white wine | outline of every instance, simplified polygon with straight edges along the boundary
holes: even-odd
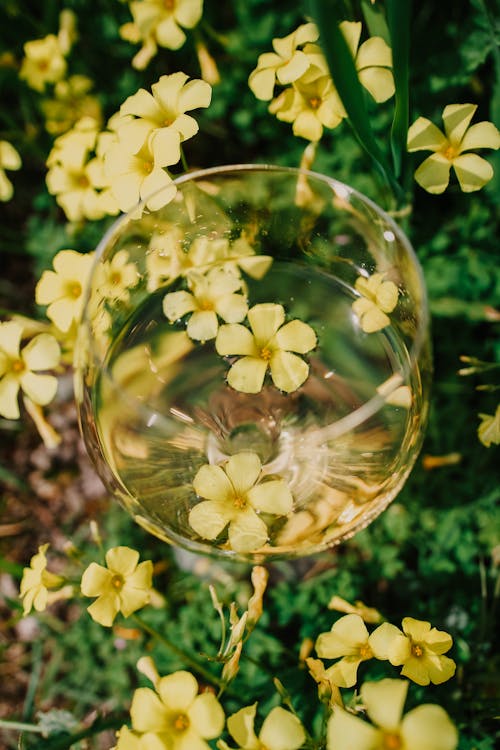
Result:
[[[272,301],[285,307],[288,321],[298,319],[312,327],[318,340],[315,349],[301,356],[310,368],[305,382],[292,393],[280,392],[267,372],[261,392],[248,394],[233,389],[225,380],[234,358],[218,355],[213,339],[201,343],[186,336],[187,315],[171,324],[162,309],[164,295],[181,288],[182,281],[153,292],[135,309],[113,341],[91,397],[100,448],[112,478],[113,490],[139,522],[161,538],[194,550],[217,549],[219,553],[253,560],[307,554],[327,547],[352,535],[382,511],[398,492],[410,471],[420,447],[425,410],[422,382],[427,376],[411,359],[401,332],[390,325],[372,333],[364,333],[351,305],[359,295],[344,282],[315,267],[275,261],[261,280],[245,279],[249,305]],[[267,539],[257,547],[234,549],[229,540],[227,524],[216,536],[199,534],[190,511],[207,498],[197,493],[193,483],[203,465],[226,467],[229,457],[250,452],[257,455],[261,466],[259,482],[278,480],[288,487],[293,501],[286,512],[255,511],[265,525]]]

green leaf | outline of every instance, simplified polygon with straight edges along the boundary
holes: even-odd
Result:
[[[404,160],[407,150],[407,138],[409,123],[409,56],[410,40],[411,0],[387,0],[387,18],[390,35],[393,60],[393,73],[395,85],[395,107],[391,133],[391,148],[395,174],[397,178],[401,177]]]
[[[336,0],[309,0],[311,15],[319,28],[320,39],[333,81],[347,113],[352,128],[359,141],[399,200],[403,199],[402,191],[391,169],[389,161],[375,140],[365,99],[364,91],[359,79],[351,53],[339,25],[342,20]]]

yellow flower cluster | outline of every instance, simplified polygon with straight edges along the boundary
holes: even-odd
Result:
[[[421,685],[440,684],[451,678],[455,671],[455,661],[443,655],[452,647],[452,639],[448,634],[431,627],[430,623],[407,617],[402,621],[402,630],[388,623],[382,623],[370,635],[360,615],[356,614],[348,614],[336,621],[329,632],[320,634],[316,642],[316,651],[320,658],[335,659],[342,658],[326,670],[326,675],[331,682],[339,687],[351,687],[356,684],[358,667],[362,662],[374,658],[388,661],[395,666],[403,666],[401,674]]]
[[[174,197],[176,191],[171,178],[163,168],[176,164],[181,159],[181,143],[196,134],[198,126],[194,118],[185,113],[195,108],[208,106],[211,98],[211,86],[202,80],[188,81],[188,76],[180,72],[163,76],[153,85],[151,94],[144,89],[127,98],[116,115],[109,119],[106,130],[100,131],[99,113],[83,117],[72,128],[56,139],[47,160],[48,172],[46,180],[48,189],[52,193],[70,221],[94,220],[123,211],[130,211],[142,200],[146,200],[146,207],[155,211]],[[72,81],[68,84],[70,97]]]
[[[268,110],[279,119],[292,124],[294,134],[313,142],[319,141],[323,134],[323,128],[335,129],[347,115],[332,81],[325,58],[317,42],[319,34],[314,23],[307,23],[300,26],[286,37],[273,39],[274,52],[266,53],[259,56],[257,67],[249,76],[249,86],[257,98],[265,101],[272,100]],[[391,50],[381,37],[371,37],[360,45],[362,26],[360,22],[343,21],[340,26],[353,57],[360,81],[377,102],[383,102],[394,94]],[[275,96],[275,85],[283,87]]]
[[[6,174],[6,170],[10,170],[15,171],[20,169],[22,164],[20,155],[14,147],[8,141],[2,140],[0,142],[0,199],[3,203],[9,201],[13,195],[13,186]]]

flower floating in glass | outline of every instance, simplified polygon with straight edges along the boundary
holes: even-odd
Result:
[[[281,478],[265,480],[261,477],[261,462],[257,454],[249,452],[241,452],[231,457],[224,466],[204,465],[198,471],[193,481],[193,486],[198,496],[205,499],[200,503],[194,506],[189,515],[189,524],[205,539],[215,539],[229,524],[228,535],[229,543],[232,549],[238,552],[252,552],[263,546],[268,538],[268,529],[259,514],[285,515],[291,511],[293,506],[293,497],[285,481]]]
[[[217,335],[215,346],[218,353],[225,356],[242,355],[231,367],[227,376],[227,381],[234,389],[246,393],[258,393],[262,388],[266,373],[269,368],[274,385],[288,394],[300,387],[308,377],[309,368],[307,364],[297,353],[305,354],[313,349],[317,342],[316,334],[310,326],[299,320],[293,320],[285,324],[285,311],[282,305],[271,303],[264,303],[252,307],[247,313],[250,329],[238,324],[222,325]]]

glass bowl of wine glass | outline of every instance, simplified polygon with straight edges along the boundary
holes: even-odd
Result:
[[[110,491],[143,527],[167,542],[190,551],[253,562],[310,555],[349,538],[380,514],[400,491],[419,453],[426,421],[431,364],[426,293],[420,266],[407,238],[391,218],[367,198],[345,184],[317,173],[267,165],[233,165],[189,173],[175,179],[174,188],[117,220],[99,244],[86,297],[75,366],[75,380],[81,427],[90,457]]]

